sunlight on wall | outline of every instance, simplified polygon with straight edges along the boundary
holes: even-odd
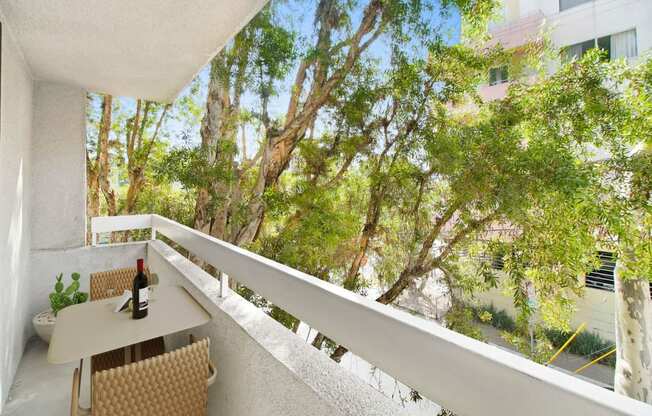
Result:
[[[1,304],[4,310],[4,318],[0,322],[2,345],[2,374],[13,374],[15,364],[19,361],[22,350],[23,339],[22,339],[25,307],[21,293],[25,293],[25,286],[28,280],[23,278],[27,266],[26,259],[26,245],[24,232],[25,206],[25,170],[23,158],[19,159],[13,195],[6,200],[14,202],[11,211],[7,236],[5,244],[5,268]],[[2,377],[0,381],[0,397],[3,398],[7,396],[10,385],[10,381]]]

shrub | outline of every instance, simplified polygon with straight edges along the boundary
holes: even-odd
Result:
[[[497,329],[512,332],[516,329],[516,324],[513,318],[505,311],[496,309],[494,305],[490,304],[491,305],[484,305],[474,308],[472,308],[476,319],[482,322],[487,322]],[[487,312],[491,315],[491,319],[487,321],[486,316]]]

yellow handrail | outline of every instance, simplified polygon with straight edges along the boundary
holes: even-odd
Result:
[[[613,353],[618,349],[615,348],[610,351],[604,354],[592,361],[588,363],[573,372],[578,373],[589,367],[594,364]]]
[[[547,366],[554,362],[558,356],[562,353],[578,334],[583,330],[586,325],[585,321],[584,323],[583,323],[579,326],[575,332],[562,346],[550,359],[546,364],[546,366]]]

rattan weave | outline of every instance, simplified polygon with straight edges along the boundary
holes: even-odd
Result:
[[[209,339],[203,339],[183,348],[161,355],[121,367],[95,373],[92,377],[92,416],[178,416],[182,415],[197,416],[206,414],[207,398],[207,379],[209,371]]]
[[[91,300],[103,299],[116,296],[120,296],[124,290],[132,290],[133,280],[137,272],[136,267],[131,267],[99,272],[91,273],[90,278],[90,294]],[[91,360],[91,373],[117,367],[125,363],[124,349],[117,349],[105,353],[94,355]],[[141,360],[165,353],[165,345],[163,337],[160,337],[141,343]],[[148,267],[143,270],[150,283],[150,273]],[[131,360],[136,362],[135,349],[131,348],[132,353]]]
[[[95,300],[118,296],[121,296],[124,290],[132,290],[134,278],[137,272],[136,267],[131,267],[99,272],[91,273],[90,278],[90,299]],[[150,277],[149,269],[145,267],[144,271],[149,283]]]

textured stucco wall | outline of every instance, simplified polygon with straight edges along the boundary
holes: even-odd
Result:
[[[649,0],[599,0],[594,2],[581,5],[551,16],[549,24],[552,28],[551,37],[555,46],[561,47],[604,36],[618,33],[635,28],[637,33],[637,41],[638,55],[641,56],[652,48],[652,4]]]
[[[30,153],[32,117],[32,105],[33,83],[28,69],[7,27],[3,25],[2,36],[0,155],[0,413],[9,390],[10,385],[21,357],[27,337],[24,329],[28,320],[27,305],[24,300],[29,292],[27,275],[30,240],[30,172],[32,163]]]
[[[226,298],[219,298],[217,281],[162,242],[156,241],[148,244],[148,264],[151,269],[159,274],[160,284],[182,284],[203,305],[213,318],[211,322],[190,332],[197,336],[211,338],[211,356],[216,365],[218,374],[215,384],[209,390],[209,415],[230,416],[310,416],[369,415],[397,416],[408,414],[405,410],[315,349],[304,340],[281,325],[255,306],[230,290]],[[168,339],[168,348],[188,341],[185,336]]]
[[[43,82],[37,82],[34,93],[34,119],[32,151],[32,184],[31,188],[33,209],[31,216],[31,246],[32,250],[47,249],[64,249],[84,246],[85,232],[85,93],[81,88]]]
[[[230,39],[257,13],[268,0],[212,0],[172,1],[148,0],[126,1],[88,0],[78,1],[2,0],[2,6],[6,16],[12,24],[21,47],[36,78],[78,85],[89,91],[105,92],[118,96],[140,97],[158,101],[171,101]]]

